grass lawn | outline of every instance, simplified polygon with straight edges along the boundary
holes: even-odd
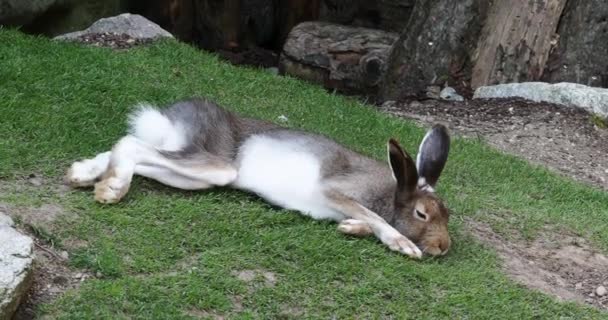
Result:
[[[359,151],[379,158],[385,155],[385,140],[394,135],[414,154],[425,130],[411,123],[386,116],[354,100],[330,94],[315,86],[257,70],[235,67],[191,47],[170,40],[124,52],[59,43],[0,28],[0,201],[16,206],[32,206],[54,202],[71,214],[45,235],[68,250],[72,268],[85,269],[98,276],[40,309],[40,314],[67,319],[103,318],[174,319],[223,315],[233,319],[268,318],[354,318],[579,319],[606,318],[598,310],[570,303],[559,303],[549,296],[523,288],[501,273],[499,260],[493,250],[475,241],[464,229],[464,218],[486,222],[498,229],[533,239],[545,225],[579,234],[605,253],[608,249],[608,194],[565,179],[516,158],[502,154],[477,141],[456,139],[438,191],[453,211],[450,223],[454,244],[447,257],[415,261],[389,251],[374,238],[359,239],[338,234],[333,223],[314,221],[291,212],[274,208],[255,197],[235,190],[219,189],[202,192],[183,192],[137,177],[127,197],[117,205],[95,204],[90,190],[76,190],[61,194],[49,188],[20,188],[24,177],[36,172],[57,185],[70,162],[108,149],[125,132],[125,116],[133,104],[142,101],[160,104],[195,95],[212,97],[231,109],[250,116],[274,120],[283,115],[289,119],[286,125],[325,134]],[[260,270],[252,281],[243,281],[235,274],[244,270]],[[66,245],[66,241],[87,243],[77,249]]]

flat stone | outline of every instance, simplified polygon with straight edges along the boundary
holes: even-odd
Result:
[[[523,83],[513,83],[479,87],[474,94],[474,99],[485,98],[507,98],[518,97],[537,102],[546,102],[571,107],[580,108],[592,113],[608,119],[608,89],[603,88],[591,87],[579,84],[563,82],[563,83],[552,84],[541,82],[525,82]]]
[[[0,227],[6,226],[10,227],[14,226],[14,223],[11,217],[0,211]]]
[[[104,33],[125,34],[135,39],[145,40],[166,37],[173,38],[173,35],[167,31],[163,29],[158,25],[142,16],[135,14],[126,13],[116,16],[107,18],[103,18],[95,22],[88,28],[84,30],[69,33],[55,37],[54,39],[63,40],[75,40],[84,35],[89,34],[100,34]]]
[[[28,291],[32,283],[32,273],[34,253],[33,252],[33,240],[7,225],[0,225],[0,319],[10,319]]]

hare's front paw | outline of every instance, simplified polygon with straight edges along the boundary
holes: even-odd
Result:
[[[358,236],[364,236],[369,235],[374,233],[371,228],[367,223],[360,220],[352,219],[345,219],[340,222],[337,228],[339,232],[346,234]]]
[[[101,203],[109,204],[118,202],[127,192],[129,188],[130,182],[124,180],[117,177],[109,177],[95,184],[95,200]]]
[[[406,237],[402,235],[397,233],[398,234],[393,234],[382,240],[391,250],[400,252],[410,257],[415,258],[422,258],[422,251],[410,240]]]

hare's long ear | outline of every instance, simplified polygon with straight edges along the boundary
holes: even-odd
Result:
[[[422,189],[433,189],[436,184],[447,161],[450,145],[450,137],[445,126],[437,124],[430,130],[426,134],[420,145],[416,163],[419,178],[418,181],[418,187]]]
[[[418,179],[418,175],[414,161],[405,150],[401,148],[398,142],[394,139],[390,139],[387,145],[388,152],[389,164],[393,172],[393,176],[397,182],[398,191],[403,192],[414,192],[416,188]]]

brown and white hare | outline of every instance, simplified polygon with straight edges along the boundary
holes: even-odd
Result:
[[[191,190],[204,189],[216,186],[229,186],[255,193],[269,202],[284,208],[296,210],[315,219],[330,219],[339,222],[338,230],[346,234],[361,235],[373,234],[391,249],[416,258],[422,257],[423,252],[433,255],[444,255],[451,244],[448,232],[448,211],[433,190],[448,158],[450,139],[445,127],[436,124],[425,136],[420,146],[416,162],[392,139],[388,141],[388,165],[350,150],[334,141],[320,135],[281,127],[271,123],[239,116],[206,99],[191,99],[175,103],[163,109],[142,105],[129,116],[129,134],[118,141],[111,151],[102,153],[91,159],[75,162],[68,171],[66,179],[73,186],[95,186],[95,200],[104,203],[116,203],[127,193],[134,174],[150,178],[176,188]]]

